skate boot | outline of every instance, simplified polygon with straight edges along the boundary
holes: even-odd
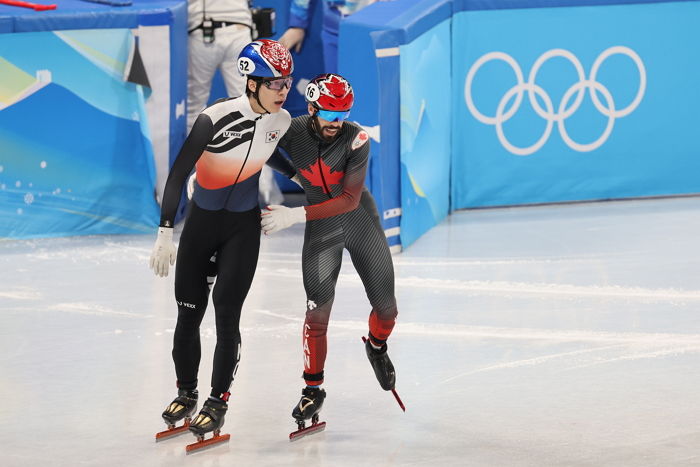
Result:
[[[388,355],[387,351],[388,347],[385,343],[380,349],[376,349],[370,344],[370,339],[366,339],[365,344],[367,356],[371,364],[377,379],[380,385],[384,390],[389,391],[394,389],[396,380],[395,371],[394,367]]]
[[[393,365],[387,354],[387,345],[385,344],[379,349],[375,349],[371,344],[369,339],[363,336],[362,339],[365,345],[368,358],[372,366],[376,376],[382,388],[387,391],[391,391],[401,409],[405,412],[406,408],[398,394],[395,388],[395,383],[396,379]]]
[[[168,406],[162,414],[162,417],[168,428],[167,430],[156,434],[156,441],[186,432],[189,426],[192,416],[196,410],[198,396],[198,392],[195,388],[194,390],[178,389],[178,395]],[[184,424],[178,428],[176,423],[184,419]]]
[[[292,415],[298,426],[298,430],[289,434],[290,441],[294,441],[306,435],[322,431],[325,429],[326,422],[319,422],[319,414],[326,396],[325,390],[318,388],[305,387],[302,392],[302,396],[299,402],[293,410]],[[309,427],[305,427],[305,421],[311,419],[312,425]]]
[[[224,423],[224,418],[228,407],[226,401],[209,398],[204,403],[202,408],[196,418],[190,424],[189,429],[197,438],[197,442],[187,446],[186,451],[188,454],[194,451],[229,440],[231,435],[227,434],[221,435],[220,430]],[[205,435],[210,432],[213,432],[213,437],[205,440]]]

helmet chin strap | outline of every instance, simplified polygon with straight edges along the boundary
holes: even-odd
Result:
[[[262,81],[260,81],[256,80],[256,86],[254,94],[256,100],[258,104],[265,112],[265,113],[270,114],[270,113],[263,105],[260,100],[259,95],[259,90],[262,83]]]

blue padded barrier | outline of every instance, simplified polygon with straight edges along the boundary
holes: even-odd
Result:
[[[373,132],[369,185],[377,200],[390,244],[399,250],[440,220],[446,196],[449,200],[449,210],[477,207],[696,193],[700,191],[698,147],[692,136],[700,123],[691,110],[700,97],[693,84],[698,82],[700,70],[688,57],[700,46],[700,38],[694,26],[700,19],[697,0],[462,0],[440,1],[399,0],[373,4],[342,22],[340,40],[340,72],[349,78],[359,95],[351,117]],[[451,50],[451,64],[431,64],[429,35],[437,36],[442,23],[450,24],[451,36],[443,48]],[[450,161],[436,160],[431,169],[439,173],[425,177],[427,159],[420,159],[421,146],[427,152],[438,146],[450,153]],[[450,142],[445,149],[444,136],[437,128],[441,110],[450,115]],[[439,98],[423,90],[432,75],[436,94],[450,93],[450,105],[444,110]],[[449,176],[450,193],[423,188]],[[534,84],[527,76],[539,58],[544,62]],[[519,80],[507,64],[519,63],[522,86],[510,90]],[[535,145],[539,132],[547,132],[547,144]],[[501,103],[501,117],[493,119]],[[479,71],[468,80],[469,70]],[[410,47],[424,39],[422,47]],[[430,213],[434,219],[423,222]]]

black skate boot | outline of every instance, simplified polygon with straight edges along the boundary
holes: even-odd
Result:
[[[189,445],[185,448],[188,454],[193,451],[231,439],[229,434],[221,435],[220,430],[224,423],[224,419],[228,408],[226,401],[222,400],[215,400],[208,398],[204,403],[198,415],[190,424],[189,429],[197,438],[197,442]],[[212,438],[205,440],[205,435],[210,432],[214,432]]]
[[[302,390],[302,396],[299,402],[294,408],[292,414],[298,426],[298,430],[290,434],[290,441],[296,440],[306,435],[316,433],[324,430],[326,423],[324,422],[319,423],[319,414],[326,396],[325,389],[307,387]],[[305,425],[305,421],[311,419],[312,425],[306,429]]]
[[[194,390],[178,389],[178,395],[168,406],[161,415],[168,427],[167,430],[156,434],[156,441],[186,432],[192,416],[196,410],[198,396],[198,392],[195,388]],[[176,423],[184,419],[184,424],[178,428]]]
[[[388,355],[387,351],[388,347],[385,343],[380,349],[376,349],[370,344],[370,339],[366,339],[365,344],[367,356],[371,364],[377,379],[384,390],[389,391],[394,389],[396,380],[395,371],[394,367]]]
[[[190,419],[196,410],[198,398],[198,392],[195,388],[194,390],[178,389],[178,395],[165,410],[162,414],[162,417],[168,425],[173,425],[183,419]]]

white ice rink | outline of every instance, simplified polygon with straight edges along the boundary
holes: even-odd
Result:
[[[0,242],[0,466],[401,466],[700,466],[700,198],[681,198],[469,211],[455,213],[395,258],[399,317],[389,348],[397,370],[397,389],[407,407],[406,413],[377,385],[360,340],[365,332],[369,306],[349,258],[345,257],[330,325],[323,417],[328,424],[325,432],[290,444],[288,435],[295,427],[290,414],[302,391],[301,330],[305,306],[300,267],[301,225],[263,240],[259,267],[242,316],[243,353],[224,430],[233,436],[228,444],[186,456],[184,446],[195,439],[189,434],[155,444],[153,435],[165,427],[159,415],[175,394],[175,378],[170,353],[176,314],[172,276],[157,279],[146,266],[155,235],[94,237]],[[202,326],[203,344],[200,391],[207,395],[215,337],[211,307]]]

